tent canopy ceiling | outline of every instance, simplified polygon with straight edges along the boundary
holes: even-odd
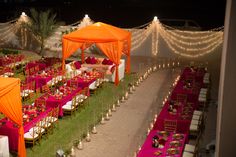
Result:
[[[123,29],[110,25],[100,22],[96,23],[88,26],[70,33],[62,37],[62,69],[66,68],[65,67],[65,59],[66,59],[72,55],[77,49],[81,48],[82,52],[81,57],[83,63],[84,60],[83,49],[85,49],[90,46],[91,46],[91,44],[95,43],[98,47],[116,66],[116,79],[115,84],[118,84],[119,80],[118,73],[118,67],[120,63],[120,59],[122,54],[126,54],[127,56],[126,67],[126,72],[128,72],[129,74],[130,68],[130,60],[131,38],[131,33]]]
[[[130,32],[124,30],[101,22],[97,22],[97,23],[88,26],[70,33],[71,34],[64,35],[63,38],[66,39],[77,42],[90,42],[95,43],[112,42],[119,41],[127,39],[130,35]]]

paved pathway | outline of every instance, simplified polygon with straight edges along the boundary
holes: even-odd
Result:
[[[146,130],[147,126],[143,125],[150,120],[150,113],[153,108],[153,101],[157,96],[162,89],[163,84],[167,83],[168,79],[170,80],[173,77],[170,77],[170,70],[164,70],[153,73],[138,87],[137,87],[135,92],[130,96],[129,100],[122,104],[113,114],[109,122],[107,120],[105,125],[99,125],[97,128],[98,133],[91,136],[91,142],[84,142],[84,150],[76,150],[76,156],[79,157],[125,157],[134,156],[130,154],[134,151],[135,146],[137,149],[138,143],[135,141],[140,141],[141,135],[143,135]]]

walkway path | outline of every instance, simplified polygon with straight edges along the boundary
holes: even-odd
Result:
[[[154,72],[142,83],[130,97],[126,102],[121,104],[121,107],[117,108],[117,111],[113,113],[113,114],[109,122],[107,120],[105,125],[99,125],[97,128],[98,133],[91,136],[92,142],[84,142],[84,150],[76,150],[76,156],[79,157],[125,157],[134,156],[129,152],[134,152],[134,147],[138,148],[137,147],[138,143],[135,141],[140,141],[141,135],[143,135],[147,128],[148,127],[143,125],[150,120],[150,112],[153,108],[153,101],[162,91],[162,86],[166,83],[172,79],[170,70],[164,70],[162,71]]]

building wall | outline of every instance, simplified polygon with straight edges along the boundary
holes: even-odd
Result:
[[[235,157],[236,155],[235,143],[236,141],[236,97],[235,95],[236,91],[236,42],[235,44],[236,38],[236,1],[232,0],[228,0],[226,8],[225,25],[224,40],[222,56],[221,73],[220,81],[219,96],[218,116],[217,125],[216,153],[216,157]]]

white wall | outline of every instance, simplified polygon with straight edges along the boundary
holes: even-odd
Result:
[[[236,157],[236,151],[235,147],[236,143],[236,95],[235,97],[236,89],[236,32],[236,0],[228,0],[227,3],[225,20],[224,41],[222,56],[221,73],[220,81],[219,96],[218,117],[217,124],[216,157]]]

